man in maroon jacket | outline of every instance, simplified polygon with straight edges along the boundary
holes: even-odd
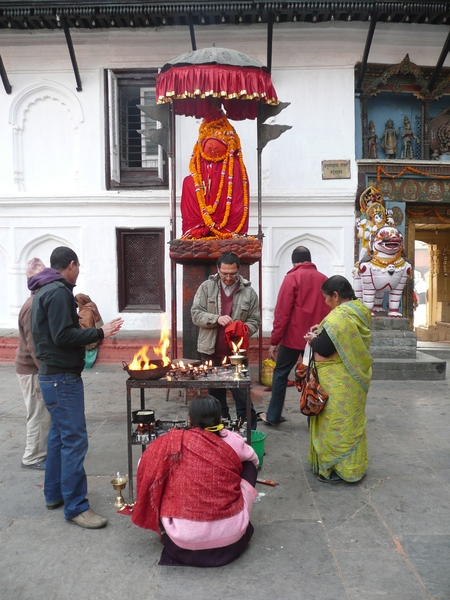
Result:
[[[306,344],[304,337],[311,327],[321,322],[330,310],[325,303],[321,289],[322,284],[328,279],[324,274],[320,273],[311,261],[310,251],[305,246],[299,246],[293,251],[292,258],[293,268],[286,274],[279,292],[274,313],[274,321],[271,335],[269,353],[272,358],[276,359],[276,366],[273,373],[272,392],[269,408],[266,413],[260,413],[260,419],[268,425],[277,425],[285,420],[282,414],[289,374],[303,352]]]

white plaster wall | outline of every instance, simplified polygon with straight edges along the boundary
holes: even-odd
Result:
[[[2,58],[13,90],[10,96],[0,89],[0,276],[5,283],[0,299],[0,328],[15,328],[19,309],[27,295],[25,271],[27,261],[35,255],[47,262],[52,249],[58,245],[71,245],[79,255],[82,266],[77,291],[89,294],[97,303],[105,321],[117,315],[116,227],[163,227],[169,240],[169,196],[167,191],[105,191],[104,102],[103,69],[161,67],[166,61],[191,48],[188,28],[162,28],[158,30],[71,31],[84,91],[78,93],[63,32],[0,32]],[[363,23],[314,25],[298,24],[274,25],[272,78],[280,99],[292,104],[271,122],[293,125],[292,129],[265,147],[263,154],[263,321],[264,330],[269,333],[278,289],[289,267],[292,250],[301,243],[309,247],[319,269],[326,274],[341,273],[350,278],[353,260],[354,210],[356,183],[354,104],[354,64],[362,58],[368,25]],[[369,62],[399,63],[408,52],[412,61],[422,65],[435,65],[449,30],[444,26],[377,25],[369,58]],[[223,27],[196,28],[197,47],[215,46],[233,47],[266,63],[266,30],[264,26]],[[243,148],[251,186],[250,234],[257,231],[256,123],[248,121],[235,123]],[[177,118],[177,189],[179,193],[200,122],[192,118]],[[322,181],[321,161],[342,158],[351,161],[351,179]],[[159,315],[125,313],[125,329],[151,331],[159,329]],[[165,267],[166,281],[166,306],[170,309],[170,265],[167,252]],[[258,290],[258,266],[251,268],[252,281]],[[181,298],[181,267],[177,268],[178,297]],[[181,330],[181,305],[177,321]]]

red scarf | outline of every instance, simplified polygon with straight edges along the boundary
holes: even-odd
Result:
[[[239,349],[248,350],[249,346],[249,328],[247,324],[239,320],[234,321],[225,327],[224,334],[227,345],[233,350],[232,342],[237,345],[242,338],[242,343]]]
[[[242,465],[236,452],[224,441],[213,433],[196,428],[191,430],[173,430],[154,441],[142,455],[137,474],[137,498],[131,520],[135,525],[160,533],[159,517],[182,518],[197,521],[212,521],[231,517],[243,510],[244,504],[240,486]]]

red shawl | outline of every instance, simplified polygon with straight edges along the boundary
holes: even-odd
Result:
[[[242,464],[236,452],[224,441],[215,434],[196,428],[191,430],[173,430],[155,440],[142,455],[137,474],[137,498],[131,520],[135,525],[160,533],[159,517],[182,518],[201,522],[218,520],[231,517],[243,510],[244,503],[240,487]]]

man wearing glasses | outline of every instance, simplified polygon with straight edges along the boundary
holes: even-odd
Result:
[[[249,338],[259,330],[261,322],[258,297],[250,282],[246,280],[239,274],[240,262],[239,258],[235,253],[228,252],[221,255],[217,261],[217,272],[200,285],[194,297],[191,313],[193,322],[199,329],[197,348],[203,360],[212,360],[213,366],[219,366],[230,353],[230,348],[225,339],[225,328],[234,321],[239,320],[247,324]],[[237,418],[246,418],[246,392],[238,388],[230,388],[236,407]],[[226,389],[211,388],[208,392],[220,401],[223,418],[230,419],[230,415],[226,400]],[[252,404],[251,413],[251,428],[256,430],[256,414]]]

